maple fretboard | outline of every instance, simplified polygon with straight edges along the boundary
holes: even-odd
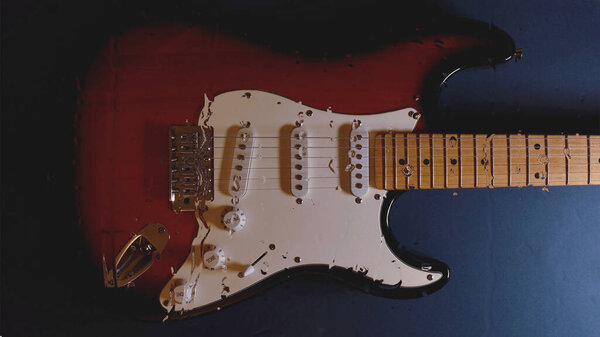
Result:
[[[376,188],[390,190],[456,188],[527,186],[590,185],[600,184],[600,135],[549,135],[495,134],[491,135],[479,134],[435,134],[387,132],[376,134],[371,150],[373,179]]]

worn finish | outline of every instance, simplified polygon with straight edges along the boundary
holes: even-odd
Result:
[[[381,189],[406,190],[410,189],[487,187],[534,186],[597,185],[600,167],[600,159],[597,154],[600,149],[600,135],[517,135],[431,134],[422,133],[412,134],[395,132],[377,133],[373,150],[374,169],[371,173],[375,186]],[[394,188],[390,188],[390,181],[395,181]],[[428,181],[434,181],[431,186]]]
[[[223,210],[233,205],[232,196],[222,184],[216,188],[214,200],[202,215],[206,226],[201,226],[191,248],[192,252],[161,293],[161,302],[167,310],[186,311],[214,304],[224,297],[233,296],[272,275],[293,267],[319,265],[348,269],[389,286],[397,285],[407,288],[425,287],[442,279],[445,273],[412,267],[395,255],[386,242],[379,225],[378,217],[382,202],[375,199],[373,195],[384,191],[375,189],[369,190],[360,205],[356,205],[354,196],[349,189],[350,173],[345,168],[345,161],[338,160],[348,148],[352,125],[345,115],[319,110],[270,93],[251,91],[251,99],[243,98],[243,90],[219,94],[210,105],[210,119],[203,121],[215,129],[215,175],[222,183],[230,171],[229,162],[235,142],[237,116],[228,112],[238,110],[253,127],[255,136],[253,162],[248,178],[247,195],[236,204],[246,212],[247,224],[243,230],[232,233],[223,227],[222,218]],[[308,151],[307,188],[302,190],[305,202],[299,206],[295,201],[298,196],[287,188],[290,163],[286,160],[297,147],[288,145],[296,139],[295,133],[304,130],[311,130],[306,136]],[[412,130],[417,121],[407,115],[412,108],[385,113],[361,116],[362,125],[373,135],[394,125],[399,129]],[[227,259],[222,268],[206,269],[201,260],[208,245],[221,247]],[[173,297],[179,284],[189,288],[191,293],[187,301],[177,301]],[[298,111],[305,112],[311,109],[312,115],[303,118],[302,129],[294,128]],[[256,272],[241,277],[251,264]],[[221,284],[221,279],[227,285],[227,292]],[[208,113],[207,105],[203,111]]]
[[[158,25],[139,28],[112,39],[92,66],[81,95],[78,158],[79,205],[85,237],[93,258],[98,262],[105,255],[108,265],[128,238],[128,233],[147,223],[160,222],[169,228],[171,239],[160,260],[136,280],[135,292],[156,296],[189,255],[198,231],[199,214],[172,212],[168,198],[168,148],[165,141],[170,126],[186,124],[199,118],[201,122],[216,119],[201,108],[222,93],[240,89],[239,99],[253,101],[256,89],[273,93],[312,108],[313,113],[331,110],[333,117],[324,124],[334,132],[341,129],[341,121],[351,122],[354,117],[343,113],[368,115],[410,107],[403,116],[393,117],[396,113],[386,115],[386,128],[410,131],[428,110],[434,100],[421,100],[423,90],[437,87],[440,81],[457,68],[471,64],[487,64],[490,59],[497,62],[511,57],[514,47],[510,39],[503,32],[478,23],[468,22],[466,26],[451,33],[418,33],[418,39],[406,39],[374,51],[328,59],[318,59],[280,53],[219,31],[200,26]],[[377,198],[370,192],[358,200],[348,190],[349,177],[345,177],[338,193],[346,193],[353,207],[368,207]],[[229,132],[248,119],[243,110],[226,111],[231,123],[225,131]],[[311,206],[310,196],[305,200],[288,195],[296,207]],[[293,111],[296,121],[310,115],[309,111]],[[228,182],[215,175],[215,191]],[[248,224],[239,233],[246,236],[253,224],[249,213]],[[278,191],[290,191],[289,176],[283,186],[277,186]],[[299,263],[307,264],[311,262],[310,258],[298,255]],[[277,135],[285,124],[271,125]],[[400,118],[410,119],[412,124],[409,129]],[[378,245],[386,245],[378,234]],[[285,121],[293,119],[285,112]],[[350,262],[338,262],[345,267]],[[286,137],[292,129],[285,129]]]

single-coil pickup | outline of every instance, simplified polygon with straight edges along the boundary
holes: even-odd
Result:
[[[249,174],[252,158],[254,145],[255,133],[254,129],[250,127],[243,127],[238,132],[236,136],[229,182],[229,193],[238,200],[244,196],[247,190]]]
[[[291,133],[291,138],[290,142],[291,146],[290,156],[291,176],[291,187],[292,193],[295,197],[300,198],[304,197],[308,192],[308,145],[308,135],[307,130],[301,126],[293,129]]]
[[[368,192],[369,178],[369,143],[367,130],[358,122],[352,124],[353,126],[350,135],[350,148],[348,154],[350,162],[350,168],[349,172],[350,178],[351,193],[357,197],[362,197]]]

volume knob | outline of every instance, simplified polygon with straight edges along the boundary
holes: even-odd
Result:
[[[231,230],[235,231],[239,231],[245,226],[247,221],[245,213],[239,208],[234,209],[229,211],[223,216],[223,222],[226,227]]]
[[[221,247],[216,246],[206,251],[203,256],[203,261],[206,268],[213,269],[219,269],[223,267],[226,259],[224,251]]]

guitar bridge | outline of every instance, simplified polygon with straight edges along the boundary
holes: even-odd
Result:
[[[214,199],[214,141],[213,128],[206,126],[171,126],[170,131],[170,156],[169,160],[170,184],[170,201],[175,212],[186,211],[195,211],[200,204]]]

